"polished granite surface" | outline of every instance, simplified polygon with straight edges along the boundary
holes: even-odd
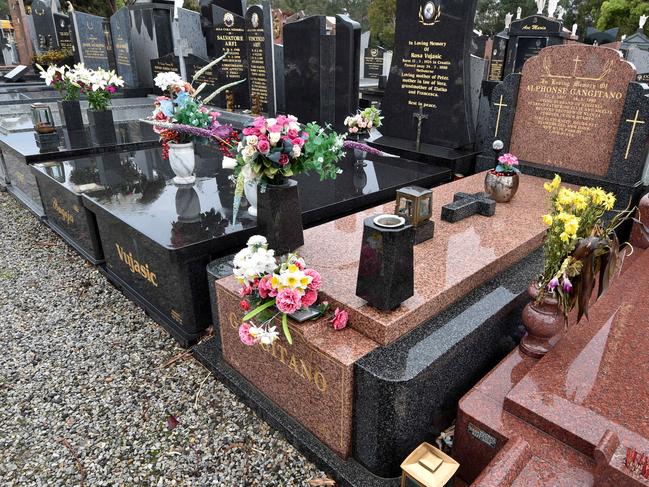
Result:
[[[119,145],[136,148],[157,146],[159,138],[150,125],[139,121],[127,121],[123,122],[115,122],[115,138],[98,139],[87,126],[82,130],[71,130],[56,128],[59,139],[58,146],[42,150],[38,145],[36,135],[34,131],[12,133],[0,136],[0,149],[5,150],[11,150],[24,158],[26,163],[47,161],[52,158],[60,158],[77,154],[101,153],[113,149]]]
[[[221,168],[222,156],[211,146],[196,146],[196,184],[189,186],[175,186],[169,163],[160,157],[160,148],[118,153],[110,153],[66,161],[37,164],[36,168],[45,173],[75,193],[84,193],[88,207],[97,206],[166,248],[176,249],[242,231],[251,235],[256,228],[256,219],[248,214],[246,202],[244,198],[234,224],[232,211],[234,187],[229,178],[232,172]],[[334,181],[321,182],[316,174],[298,176],[304,224],[308,225],[376,204],[377,200],[392,199],[397,188],[412,184],[432,186],[448,180],[450,174],[446,169],[392,157],[370,156],[363,160],[362,154],[350,151],[341,163],[344,172]]]

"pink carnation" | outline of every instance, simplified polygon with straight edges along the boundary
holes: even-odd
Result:
[[[276,296],[276,290],[272,287],[271,283],[272,277],[271,275],[265,275],[259,282],[258,290],[259,294],[262,299],[266,299],[268,296],[272,297]]]
[[[287,314],[291,314],[297,311],[302,307],[301,298],[299,291],[295,289],[285,288],[278,293],[276,299],[276,306],[280,312]]]
[[[259,135],[259,131],[255,128],[251,127],[247,127],[242,130],[244,136],[256,135],[258,136]]]
[[[252,292],[252,287],[249,285],[244,285],[246,286],[242,286],[239,290],[239,294],[241,297],[245,297],[251,294]]]
[[[241,341],[244,345],[251,346],[255,345],[257,343],[257,339],[250,333],[251,324],[247,322],[241,325],[238,332]]]
[[[348,319],[348,312],[337,308],[334,312],[334,316],[332,320],[332,324],[335,330],[340,330],[344,329],[347,325]]]
[[[517,157],[512,154],[508,153],[499,157],[499,159],[498,159],[500,163],[505,165],[514,166],[519,164],[519,161]]]
[[[308,285],[308,289],[316,291],[318,291],[321,285],[321,278],[320,274],[316,271],[312,269],[305,269],[304,272],[305,275],[312,277],[311,283]]]
[[[303,307],[308,307],[312,305],[317,301],[318,295],[317,291],[310,289],[309,288],[301,299],[301,303]]]

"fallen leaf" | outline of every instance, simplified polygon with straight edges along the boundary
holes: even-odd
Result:
[[[167,418],[167,426],[170,430],[174,430],[178,425],[179,421],[175,416],[170,414]]]
[[[326,477],[324,478],[313,479],[307,480],[307,484],[311,486],[336,486],[336,482]]]

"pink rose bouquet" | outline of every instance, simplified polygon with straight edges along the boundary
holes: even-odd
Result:
[[[244,316],[239,332],[242,343],[250,346],[259,343],[270,345],[280,337],[275,326],[271,326],[275,318],[281,315],[283,332],[289,344],[293,344],[288,324],[288,315],[314,305],[318,299],[318,293],[322,280],[318,272],[307,267],[303,259],[292,253],[277,260],[272,249],[268,249],[267,240],[262,236],[253,236],[248,241],[246,247],[235,255],[233,273],[241,285],[239,294],[243,299],[239,306],[245,311],[251,310]],[[347,314],[338,310],[332,325],[337,329],[342,329],[347,322]],[[328,305],[324,304],[318,307],[318,317],[325,313]],[[253,318],[260,323],[255,325]]]

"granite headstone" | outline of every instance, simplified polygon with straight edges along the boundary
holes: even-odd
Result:
[[[174,72],[180,75],[180,65],[179,58],[172,53],[170,53],[162,57],[150,60],[150,67],[152,75],[152,79],[156,77],[159,73],[168,72]]]
[[[43,52],[58,48],[59,45],[55,27],[53,13],[54,13],[52,0],[32,0],[32,19],[35,33],[37,40],[36,48],[39,52]]]
[[[104,41],[106,48],[108,62],[110,70],[116,71],[117,67],[116,64],[115,55],[112,36],[110,20],[103,18],[103,27]]]
[[[235,14],[222,8],[212,5],[212,16],[214,20],[214,44],[211,49],[215,57],[221,57],[228,51],[228,55],[218,64],[220,85],[224,85],[241,80],[246,81],[228,89],[234,95],[234,109],[250,109],[250,79],[244,17]],[[221,93],[215,103],[219,106],[226,106],[225,93]]]
[[[59,13],[54,13],[53,17],[55,25],[56,34],[58,41],[59,48],[71,51],[72,53],[74,50],[74,45],[70,29],[70,19],[67,15]]]
[[[360,45],[361,27],[359,23],[344,15],[336,15],[335,40],[335,107],[334,124],[336,129],[345,131],[344,122],[345,118],[358,110],[360,74]]]
[[[207,83],[201,94],[202,98],[208,96],[219,88],[218,71],[218,67],[214,66],[198,77],[193,86],[199,86],[203,83]],[[185,60],[187,72],[187,77],[189,81],[193,80],[196,73],[207,65],[209,61],[189,53]]]
[[[385,118],[381,133],[385,136],[403,139],[412,141],[416,139],[417,124],[412,115],[421,107],[424,113],[430,117],[428,123],[424,122],[421,127],[421,142],[453,148],[465,147],[473,142],[473,129],[471,120],[469,54],[476,0],[453,1],[449,0],[398,0],[395,36],[395,49],[382,107]],[[432,123],[433,118],[445,120],[442,124]]]
[[[136,61],[135,50],[130,38],[131,30],[131,18],[129,10],[124,6],[111,16],[110,20],[112,37],[117,73],[124,79],[125,87],[129,88],[138,86],[138,73],[136,65]]]
[[[541,15],[533,15],[522,19],[513,21],[510,27],[505,66],[505,74],[516,73],[520,73],[526,61],[537,54],[545,47],[565,43],[566,34],[563,30],[563,23],[557,19],[545,17]]]
[[[377,79],[383,75],[384,59],[385,49],[378,47],[374,48],[366,48],[364,51],[364,78],[368,78]]]
[[[267,0],[260,5],[253,5],[248,8],[245,15],[246,35],[248,52],[250,81],[250,95],[259,95],[262,107],[262,111],[272,117],[276,112],[275,65],[273,41],[272,36],[273,28],[270,4]]]
[[[106,44],[104,29],[104,18],[99,16],[84,13],[75,11],[71,13],[74,36],[75,48],[75,61],[84,63],[87,68],[92,69],[110,69],[109,56]]]

